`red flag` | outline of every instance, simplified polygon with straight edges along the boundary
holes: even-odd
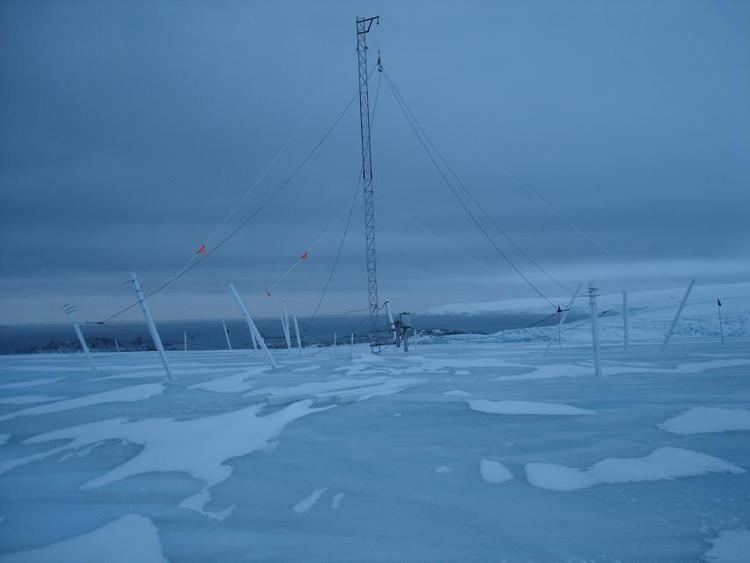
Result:
[[[305,251],[301,257],[300,256],[300,260],[304,260],[308,259],[309,255],[308,256],[308,251]]]
[[[196,252],[196,254],[200,255],[207,254],[207,250],[205,244],[202,244]]]

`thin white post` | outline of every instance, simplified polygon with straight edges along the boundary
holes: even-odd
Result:
[[[233,284],[229,284],[229,287],[236,301],[239,306],[246,321],[249,329],[251,333],[255,338],[260,346],[266,354],[271,364],[275,368],[278,366],[272,355],[266,345],[245,305]]]
[[[290,354],[292,353],[291,341],[288,324],[287,326],[288,319],[285,318],[285,314],[283,312],[280,316],[282,330],[287,347]]]
[[[558,343],[562,344],[561,343],[561,327],[566,319],[572,307],[580,292],[582,285],[580,282],[571,296],[571,298],[565,310],[561,313],[557,328],[558,336]],[[551,337],[543,354],[547,354],[552,344],[552,340]]]
[[[291,331],[290,328],[289,317],[287,303],[288,302],[284,301],[284,322],[285,336],[288,349],[291,356],[292,353]]]
[[[725,341],[724,335],[723,324],[722,314],[721,310],[722,304],[719,298],[717,298],[717,303],[719,322],[720,327],[721,341],[723,345]]]
[[[229,332],[226,325],[225,321],[222,318],[222,324],[226,339],[229,351],[230,350],[232,350],[232,347],[229,335]]]
[[[592,328],[592,341],[594,354],[595,374],[597,376],[602,376],[599,350],[599,331],[597,307],[596,301],[597,293],[597,288],[595,288],[593,282],[589,282],[588,290],[589,294],[589,299]]]
[[[622,309],[623,319],[624,341],[624,348],[626,352],[629,348],[629,315],[628,306],[627,291],[623,291],[623,302]]]
[[[350,357],[354,358],[354,333],[351,333],[350,336]]]
[[[82,348],[84,354],[93,372],[97,371],[89,348],[82,333],[79,323],[76,316],[76,307],[72,306],[66,305],[64,310],[72,324],[78,340]]]
[[[298,349],[300,354],[302,349],[301,339],[298,322],[298,321],[296,314],[293,318],[293,320],[295,331],[297,346]]]
[[[251,329],[251,339],[253,347],[253,348],[256,352],[258,348],[258,346],[257,340],[255,334]]]
[[[114,340],[116,351],[117,352],[119,353],[120,351],[120,349],[118,341],[116,337],[115,336]]]
[[[669,329],[662,344],[661,351],[664,352],[680,317],[684,307],[688,299],[692,289],[695,283],[695,280],[691,280],[683,298],[678,308],[677,312]]]
[[[385,305],[389,326],[392,336],[393,342],[397,342],[397,337],[394,320],[392,314],[389,301],[385,301],[384,305]]]
[[[185,330],[184,335],[184,350],[186,353],[187,349],[187,334]]]
[[[167,377],[170,381],[174,380],[166,355],[163,345],[147,304],[135,273],[131,271],[130,276],[134,285],[134,289],[153,341],[162,361]]]
[[[337,345],[337,334],[338,333],[334,332],[333,339],[333,346],[336,347]]]

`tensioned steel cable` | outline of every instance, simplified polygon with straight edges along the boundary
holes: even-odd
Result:
[[[479,231],[495,250],[530,287],[551,306],[557,310],[558,306],[551,301],[518,267],[502,249],[495,242],[481,223],[472,212],[460,196],[445,173],[439,165],[409,114],[403,102],[395,91],[395,87],[392,82],[388,74],[384,71],[386,81],[411,129],[433,165],[451,192]]]

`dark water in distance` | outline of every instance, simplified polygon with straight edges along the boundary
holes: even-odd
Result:
[[[79,350],[73,329],[70,324],[29,325],[0,326],[0,354],[66,351]],[[419,331],[440,330],[484,334],[523,327],[541,320],[545,316],[517,313],[488,313],[475,315],[412,315],[412,324]],[[200,350],[227,349],[227,344],[220,319],[212,320],[174,321],[156,322],[166,349],[183,349],[183,334],[187,332],[188,349]],[[352,331],[359,341],[367,338],[368,325],[367,318],[360,316],[320,317],[309,323],[308,319],[300,318],[299,322],[303,345],[330,345],[336,332],[339,343],[348,343]],[[113,350],[117,339],[122,349],[149,349],[153,347],[145,323],[113,323],[108,325],[81,324],[82,329],[89,345],[94,350]],[[285,346],[280,319],[260,319],[255,322],[270,348]],[[243,319],[226,319],[233,348],[252,348],[248,329]],[[554,317],[537,326],[543,326],[556,323],[558,318]],[[293,323],[291,329],[293,343],[295,339]],[[567,320],[572,321],[577,319],[571,314]]]

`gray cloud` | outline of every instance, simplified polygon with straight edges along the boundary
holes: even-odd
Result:
[[[721,282],[747,275],[750,151],[750,5],[730,2],[607,2],[412,3],[274,2],[235,3],[57,2],[0,2],[0,238],[0,318],[4,322],[57,320],[57,301],[76,299],[93,316],[106,314],[131,298],[119,283],[134,269],[153,288],[179,269],[270,162],[309,111],[309,122],[229,226],[246,217],[300,162],[355,91],[354,15],[379,12],[383,23],[370,34],[371,63],[377,49],[408,102],[453,167],[498,223],[550,272],[571,284],[586,272],[618,288],[663,286],[691,275]],[[385,292],[415,307],[531,294],[474,229],[428,162],[383,81],[379,90],[373,149],[380,279]],[[228,244],[153,302],[164,317],[195,315],[179,299],[200,303],[200,315],[223,314],[225,284],[234,279],[253,295],[261,295],[343,210],[353,194],[359,168],[359,128],[356,103],[317,154],[280,195]],[[333,311],[365,303],[362,212],[360,199],[326,307]],[[302,309],[314,307],[345,224],[341,220],[277,291]],[[603,255],[507,176],[508,171],[613,254]],[[494,238],[547,293],[557,289],[498,235]],[[260,312],[274,314],[277,302],[257,299]],[[373,101],[379,76],[375,73],[370,87]]]

